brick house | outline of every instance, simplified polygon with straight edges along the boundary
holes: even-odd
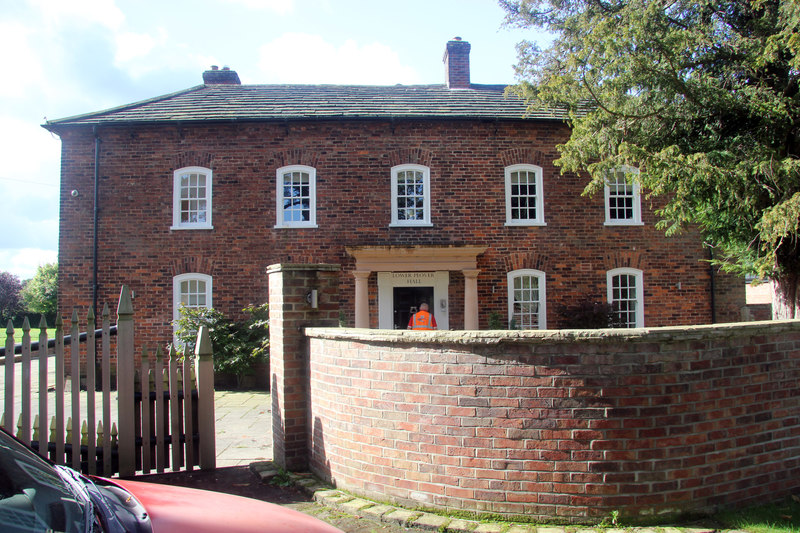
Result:
[[[61,136],[62,158],[59,264],[61,311],[90,304],[94,288],[98,303],[115,301],[121,284],[129,285],[135,296],[137,328],[148,342],[168,342],[178,303],[212,306],[236,317],[245,305],[267,301],[267,266],[278,263],[327,263],[340,265],[342,322],[351,327],[404,328],[410,312],[422,301],[429,301],[441,329],[484,329],[499,324],[525,328],[561,328],[570,323],[569,309],[582,304],[612,301],[622,324],[633,327],[735,321],[744,303],[744,283],[708,268],[708,252],[695,232],[667,239],[654,225],[657,200],[648,200],[628,178],[635,169],[620,169],[601,195],[582,197],[586,176],[558,173],[556,146],[570,134],[562,112],[550,109],[528,110],[519,98],[504,95],[504,86],[470,84],[469,43],[457,38],[447,43],[444,56],[445,84],[412,86],[242,85],[235,71],[213,68],[203,74],[204,85],[109,110],[47,122],[43,127]]]

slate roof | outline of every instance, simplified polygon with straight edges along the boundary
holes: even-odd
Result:
[[[213,84],[204,85],[103,111],[49,121],[43,127],[54,131],[70,126],[146,124],[180,122],[275,121],[321,119],[381,119],[404,118],[441,119],[530,119],[565,120],[565,111],[544,109],[529,111],[519,97],[505,94],[505,85],[473,85],[468,89],[450,89],[444,85],[405,85],[383,86],[333,85],[234,85]]]

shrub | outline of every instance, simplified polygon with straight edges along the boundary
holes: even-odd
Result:
[[[491,311],[488,316],[488,329],[493,330],[498,330],[505,329],[504,321],[502,317],[499,312]]]
[[[244,320],[235,322],[216,309],[181,307],[176,332],[176,350],[183,355],[194,353],[197,332],[202,325],[207,327],[212,345],[215,372],[224,372],[234,374],[240,380],[242,376],[253,374],[254,365],[267,359],[269,345],[268,324],[268,304],[253,306],[243,309],[249,316]]]
[[[606,302],[597,302],[586,299],[576,304],[566,306],[562,306],[559,311],[562,321],[562,325],[564,329],[600,329],[614,327],[616,317],[613,306]]]

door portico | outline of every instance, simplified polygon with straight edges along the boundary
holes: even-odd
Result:
[[[465,280],[464,293],[464,329],[478,329],[477,275],[481,272],[477,268],[477,256],[487,250],[486,246],[426,246],[406,247],[384,246],[366,246],[362,247],[347,247],[346,251],[355,258],[355,327],[368,328],[370,323],[368,279],[372,272],[378,272],[378,320],[380,328],[392,328],[392,289],[412,281],[422,283],[424,278],[430,278],[430,286],[434,287],[434,297],[430,304],[441,329],[449,329],[449,315],[448,288],[450,271],[462,271]]]
[[[430,310],[434,315],[439,329],[449,329],[448,296],[449,272],[445,271],[426,272],[378,272],[378,320],[380,329],[391,329],[397,327],[394,316],[398,302],[396,297],[397,289],[402,288],[411,288],[430,289],[431,298],[424,298],[430,306]],[[405,323],[401,328],[406,328]]]

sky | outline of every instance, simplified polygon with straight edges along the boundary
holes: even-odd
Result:
[[[212,65],[227,66],[238,73],[243,84],[306,83],[390,85],[444,83],[443,52],[447,41],[458,35],[471,44],[471,82],[476,83],[515,83],[516,43],[524,39],[542,41],[546,36],[503,26],[504,12],[494,0],[0,0],[0,50],[4,50],[0,91],[0,216],[5,230],[0,235],[0,271],[8,271],[24,280],[33,277],[39,265],[57,261],[60,159],[61,140],[40,126],[48,119],[57,119],[114,107],[196,86],[202,83],[202,72]]]

